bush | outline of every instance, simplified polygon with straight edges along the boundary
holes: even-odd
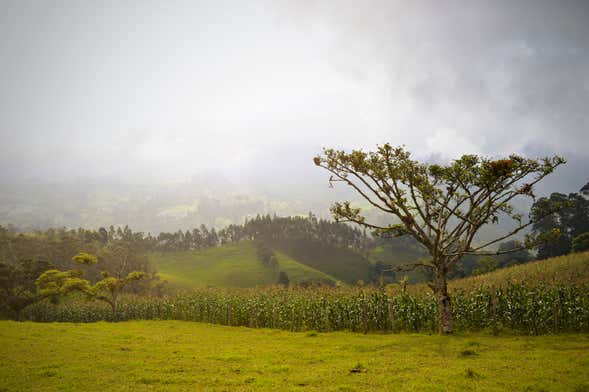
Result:
[[[589,232],[586,232],[572,239],[572,252],[581,252],[589,250]]]

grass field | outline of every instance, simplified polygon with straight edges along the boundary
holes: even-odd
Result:
[[[263,266],[256,253],[256,248],[253,242],[244,241],[236,244],[229,244],[218,247],[192,251],[153,253],[149,255],[150,260],[156,268],[162,278],[166,280],[173,286],[183,288],[189,288],[213,286],[224,287],[252,287],[273,284],[277,281],[277,272]],[[296,283],[306,280],[316,280],[320,279],[336,281],[335,279],[317,270],[296,261],[282,253],[276,252],[279,265],[279,269],[286,272],[291,282]]]
[[[145,321],[79,324],[63,323],[21,323],[2,321],[0,327],[0,391],[57,390],[68,391],[91,390],[218,390],[245,391],[249,390],[342,391],[371,390],[426,391],[589,391],[589,334],[532,337],[522,336],[495,337],[484,335],[429,336],[424,334],[364,335],[343,332],[322,334],[316,333],[294,333],[275,330],[239,328],[178,321]]]

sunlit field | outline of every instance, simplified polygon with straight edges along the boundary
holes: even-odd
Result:
[[[217,390],[221,391],[276,390],[354,391],[358,390],[443,391],[589,391],[589,334],[570,334],[538,337],[512,336],[495,337],[477,334],[457,334],[453,336],[418,334],[373,334],[297,332],[221,326],[179,321],[132,321],[134,322],[77,324],[67,323],[32,323],[0,322],[0,391],[159,390]]]

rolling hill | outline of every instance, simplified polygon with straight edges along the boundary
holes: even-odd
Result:
[[[541,260],[526,263],[498,269],[489,273],[458,279],[451,280],[449,283],[450,290],[463,290],[467,292],[480,287],[500,287],[509,283],[525,283],[529,285],[543,284],[550,285],[570,284],[581,285],[589,285],[589,252],[582,252]],[[425,282],[409,285],[409,292],[414,293],[427,292],[431,291]]]
[[[260,285],[267,285],[276,283],[279,272],[265,267],[257,257],[255,244],[250,241],[243,241],[236,244],[228,244],[217,247],[190,251],[166,252],[149,253],[148,257],[163,279],[167,280],[172,286],[179,288],[189,288],[213,286],[228,287],[254,287]],[[295,283],[318,280],[335,282],[337,279],[318,270],[298,262],[280,251],[274,251],[278,260],[279,270],[287,273],[290,282]]]
[[[345,249],[317,246],[298,247],[296,243],[286,244],[273,244],[273,249],[278,261],[278,270],[273,270],[264,266],[257,256],[255,243],[251,241],[243,241],[236,244],[228,244],[217,247],[190,251],[166,252],[149,253],[149,258],[161,277],[177,288],[192,288],[212,286],[221,287],[253,287],[273,284],[277,282],[279,270],[286,272],[291,283],[295,284],[312,281],[321,281],[354,283],[358,280],[365,279],[372,273],[369,260]],[[450,288],[468,290],[482,286],[493,286],[498,287],[507,282],[541,282],[545,284],[589,284],[589,251],[507,267],[489,273],[450,281]],[[427,285],[418,283],[412,286],[411,291],[427,290]]]
[[[499,269],[492,272],[480,275],[454,280],[450,282],[450,287],[454,289],[461,289],[468,290],[475,287],[486,286],[493,286],[498,287],[507,282],[518,282],[550,284],[589,284],[589,252],[582,252],[521,264]]]
[[[361,280],[365,282],[371,281],[375,276],[373,265],[369,260],[360,254],[350,249],[318,241],[312,241],[301,239],[287,240],[277,241],[271,244],[273,248],[280,251],[301,263],[309,267],[323,272],[338,279],[343,282],[350,284],[354,284]]]
[[[540,285],[584,285],[589,286],[589,252],[583,252],[520,264],[498,269],[488,273],[452,280],[448,282],[451,291],[458,290],[469,291],[483,287],[494,287],[499,288],[510,283],[524,283],[529,286]],[[408,286],[409,292],[413,294],[432,292],[426,283],[415,283]]]

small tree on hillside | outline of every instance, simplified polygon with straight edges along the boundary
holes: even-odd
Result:
[[[81,271],[69,271],[47,270],[37,279],[36,283],[42,296],[51,298],[55,301],[64,296],[72,292],[77,291],[86,294],[89,299],[103,301],[110,305],[112,312],[113,320],[117,320],[118,300],[120,295],[129,283],[140,280],[144,278],[145,273],[140,271],[133,271],[124,276],[112,277],[107,271],[102,272],[103,279],[97,282],[93,286],[88,280],[84,279]],[[85,265],[91,265],[96,264],[98,260],[96,256],[82,252],[72,258],[75,262]]]
[[[406,269],[424,268],[433,272],[433,280],[430,285],[437,298],[439,306],[439,333],[448,333],[452,331],[451,302],[447,287],[448,274],[466,254],[499,254],[484,250],[523,230],[533,223],[525,220],[511,205],[512,200],[521,196],[534,197],[533,186],[565,162],[563,158],[557,156],[540,160],[528,159],[514,154],[504,159],[494,160],[472,155],[465,155],[447,165],[421,163],[411,159],[408,151],[385,144],[372,153],[359,150],[348,152],[325,148],[323,155],[314,158],[314,163],[332,173],[330,182],[337,181],[343,182],[350,186],[374,208],[395,218],[398,223],[381,225],[367,221],[360,208],[353,207],[349,201],[335,203],[330,210],[337,221],[356,223],[373,230],[376,235],[389,236],[411,235],[428,250],[431,260],[406,265]],[[515,222],[515,227],[497,239],[474,245],[476,233],[486,224],[497,223],[501,217]],[[535,239],[529,237],[526,245],[531,246]]]
[[[289,286],[290,281],[286,272],[284,271],[280,271],[279,274],[277,282],[277,284],[287,287]]]
[[[94,299],[106,302],[111,306],[113,317],[116,320],[118,308],[118,300],[120,295],[129,283],[143,279],[146,273],[139,271],[134,271],[121,278],[116,278],[108,275],[108,273],[103,273],[103,279],[90,288],[90,297]]]

